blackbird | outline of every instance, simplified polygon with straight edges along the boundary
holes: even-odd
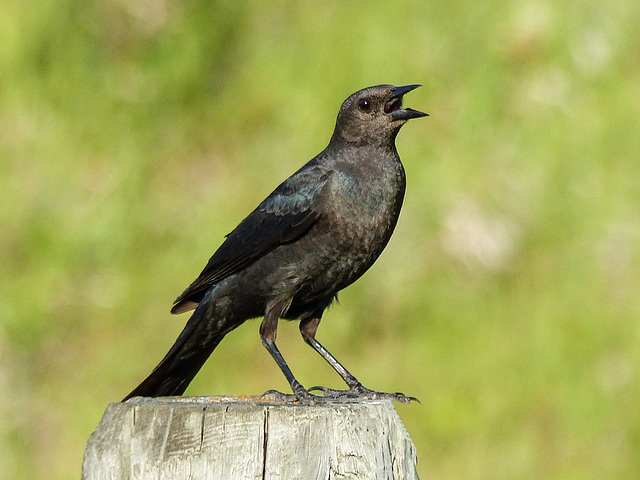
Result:
[[[375,262],[387,244],[396,225],[405,193],[405,173],[395,145],[395,139],[401,127],[409,120],[428,115],[410,108],[402,108],[403,96],[420,85],[379,85],[360,90],[348,97],[340,107],[334,131],[327,147],[282,183],[229,234],[198,277],[175,301],[171,313],[180,313],[196,309],[170,350],[148,377],[125,398],[181,395],[225,335],[249,319],[263,316],[259,331],[262,342],[289,381],[295,399],[304,404],[351,398],[386,398],[406,403],[414,398],[398,393],[383,393],[366,388],[329,353],[315,338],[324,311],[337,297],[338,292],[354,282]],[[275,343],[279,318],[300,321],[299,328],[304,340],[328,362],[347,384],[349,390],[332,390],[318,386],[307,390],[297,381]]]

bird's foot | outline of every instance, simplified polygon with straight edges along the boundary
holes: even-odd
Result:
[[[298,402],[302,405],[312,405],[319,403],[318,400],[322,401],[322,397],[311,394],[310,391],[306,390],[299,382],[295,381],[292,385],[293,394],[287,394],[274,390],[269,390],[262,395],[263,397],[270,396],[276,401],[281,402]]]
[[[352,386],[347,390],[342,390],[332,389],[321,386],[315,386],[307,390],[299,383],[295,382],[292,387],[294,393],[290,394],[286,394],[275,390],[270,390],[261,395],[264,397],[268,396],[279,402],[297,402],[302,405],[314,405],[322,403],[347,403],[358,399],[381,400],[387,400],[396,401],[404,404],[408,404],[412,401],[420,402],[416,397],[408,396],[398,392],[394,393],[380,392],[369,389],[358,383]],[[319,396],[310,392],[320,392]]]
[[[290,394],[284,393],[274,389],[265,392],[259,397],[263,398],[268,397],[273,399],[274,401],[281,402],[293,402],[297,400],[296,396],[294,394]]]
[[[404,404],[408,404],[412,401],[421,402],[415,397],[407,396],[399,392],[394,393],[380,392],[365,388],[362,384],[358,383],[345,390],[336,390],[320,386],[316,386],[309,389],[308,392],[316,391],[320,391],[323,395],[316,395],[315,398],[321,398],[326,401],[330,401],[347,402],[356,399],[385,400],[397,401]]]

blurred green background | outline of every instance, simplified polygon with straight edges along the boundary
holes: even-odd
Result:
[[[397,143],[408,174],[407,196],[398,228],[384,255],[364,278],[341,294],[341,304],[326,313],[318,338],[369,387],[417,395],[423,403],[397,407],[418,449],[420,475],[426,479],[567,479],[640,478],[640,183],[640,3],[632,0],[397,2],[333,1],[5,0],[0,18],[0,293],[4,302],[0,319],[0,479],[63,479],[79,477],[84,446],[109,402],[120,400],[157,364],[189,317],[168,315],[173,299],[194,279],[225,235],[281,181],[327,145],[341,101],[359,88],[380,83],[421,83],[425,86],[409,95],[405,103],[432,115],[404,126]],[[271,388],[287,390],[286,381],[259,342],[257,320],[228,335],[186,393],[193,395],[259,393]],[[278,345],[303,384],[341,387],[338,377],[300,340],[296,324],[282,323]]]

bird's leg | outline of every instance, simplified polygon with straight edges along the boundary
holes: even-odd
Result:
[[[414,397],[406,396],[401,393],[392,393],[378,392],[367,388],[338,361],[315,337],[321,318],[317,315],[316,318],[306,319],[300,322],[300,331],[304,340],[308,344],[326,360],[341,377],[350,389],[346,391],[338,391],[329,389],[325,387],[314,387],[309,390],[318,390],[322,391],[324,395],[335,396],[351,396],[375,399],[385,399],[394,400],[408,405],[412,400],[419,401]]]
[[[321,318],[315,318],[307,320],[302,320],[299,327],[304,341],[308,344],[326,360],[341,377],[351,389],[357,389],[363,385],[323,346],[319,343],[315,337]]]
[[[281,354],[275,343],[277,332],[278,321],[281,311],[280,309],[268,308],[260,327],[260,334],[263,345],[271,355],[287,379],[297,400],[303,404],[314,404],[314,396],[307,391],[297,380]],[[280,394],[279,397],[285,398],[288,396]],[[278,392],[270,391],[266,393],[280,393]]]

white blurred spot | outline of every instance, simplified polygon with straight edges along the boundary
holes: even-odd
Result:
[[[166,24],[168,16],[167,5],[165,0],[118,0],[118,2],[127,13],[138,21],[140,27],[149,34],[153,34],[162,28]]]
[[[554,106],[566,106],[569,90],[569,81],[567,75],[561,70],[557,68],[553,68],[539,73],[533,77],[526,87],[526,95],[530,101],[545,105]]]
[[[492,270],[499,270],[505,267],[511,258],[515,247],[515,241],[518,231],[517,226],[500,215],[483,212],[478,205],[467,200],[463,200],[458,202],[447,215],[444,221],[444,229],[441,239],[442,248],[452,257],[471,267],[481,267]]]
[[[613,354],[601,359],[596,365],[594,369],[594,376],[596,381],[603,390],[608,393],[614,393],[624,387],[631,379],[633,371],[627,359],[621,354]]]
[[[571,51],[576,66],[585,73],[596,73],[602,71],[609,65],[612,54],[611,42],[602,31],[595,30],[591,30],[586,32],[581,42],[574,46]]]

